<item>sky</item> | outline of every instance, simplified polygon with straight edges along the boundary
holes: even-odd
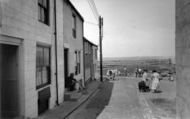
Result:
[[[99,14],[103,17],[104,21],[103,32],[104,32],[103,37],[103,57],[122,57],[145,56],[175,56],[175,0],[94,0],[97,9]],[[99,37],[98,30],[97,21],[94,16],[87,1],[89,0],[71,0],[76,7],[84,18],[85,22],[84,23],[84,36],[95,44],[99,45]]]

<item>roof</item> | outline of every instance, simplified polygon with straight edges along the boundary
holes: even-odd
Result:
[[[82,16],[79,12],[71,2],[70,0],[65,0],[66,4],[67,2],[71,7],[73,9],[83,22],[84,22],[84,20]]]
[[[97,45],[88,40],[86,39],[88,38],[83,37],[83,39],[92,45],[96,47],[99,47]]]

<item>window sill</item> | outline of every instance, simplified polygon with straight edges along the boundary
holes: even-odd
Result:
[[[50,87],[51,84],[49,82],[48,84],[44,84],[40,86],[37,86],[36,89],[38,91],[40,91],[44,89],[45,88]]]
[[[39,22],[47,26],[51,26],[49,24],[42,21],[38,20]]]

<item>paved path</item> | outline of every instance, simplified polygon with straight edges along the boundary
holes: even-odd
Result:
[[[105,105],[108,105],[112,91],[113,85],[113,83],[111,82],[105,81],[107,82],[104,82],[100,85],[98,89],[99,91],[94,94],[89,100],[78,109],[74,112],[68,117],[65,119],[96,119],[97,115],[99,115],[102,111],[104,109]]]
[[[87,85],[87,89],[86,90],[79,93],[76,91],[74,91],[70,93],[65,95],[65,101],[63,103],[56,107],[52,109],[47,111],[42,115],[37,118],[38,119],[61,119],[65,118],[71,114],[72,112],[76,110],[84,103],[95,93],[97,92],[98,88],[98,87],[100,84],[100,82],[98,81],[92,81]],[[77,119],[79,118],[74,118]],[[66,96],[67,95],[69,96]]]
[[[91,98],[79,109],[69,116],[68,119],[152,119],[151,113],[148,104],[145,99],[146,98],[140,98],[139,100],[139,94],[137,88],[137,80],[133,78],[119,78],[119,80],[112,81],[108,82],[104,82],[97,93]],[[143,105],[146,104],[148,105]]]
[[[68,118],[69,119],[174,119],[175,117],[175,101],[174,103],[175,95],[175,82],[161,81],[160,88],[163,92],[158,94],[149,92],[145,93],[139,93],[137,86],[139,79],[131,77],[125,78],[120,77],[119,80],[103,82],[99,88],[99,91],[95,94],[77,110],[71,114]]]
[[[159,89],[163,92],[161,93],[141,93],[141,97],[142,95],[147,101],[151,109],[155,119],[176,119],[176,83],[174,80],[173,82],[166,80],[161,80],[160,83],[160,87]]]
[[[137,93],[136,82],[133,78],[124,78],[114,82],[114,87],[113,89],[111,98],[109,103],[105,108],[101,114],[99,115],[97,119],[139,119],[143,118],[142,112],[141,110],[142,108],[139,102],[139,98]]]

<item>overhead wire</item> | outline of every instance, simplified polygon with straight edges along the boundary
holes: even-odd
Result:
[[[90,1],[88,0],[87,0],[91,9],[92,12],[96,20],[97,21],[98,21],[97,14],[96,14],[94,9]]]
[[[98,17],[99,15],[98,11],[94,2],[94,0],[90,0],[93,2],[91,2],[94,8],[97,15]]]
[[[94,16],[97,21],[98,21],[99,15],[97,9],[93,0],[87,0],[88,3]]]

